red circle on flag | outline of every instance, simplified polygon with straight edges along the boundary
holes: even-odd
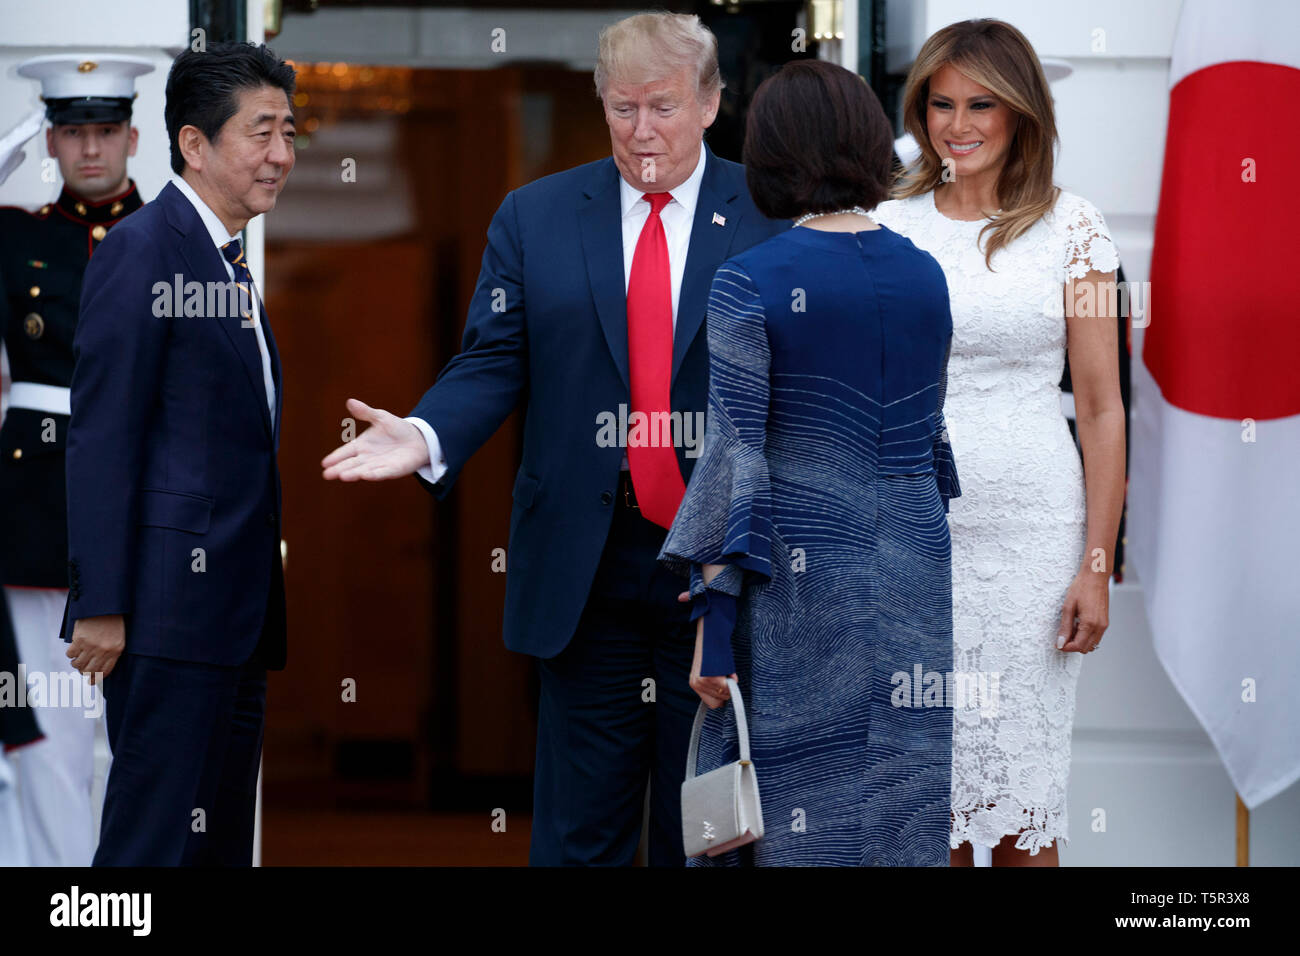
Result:
[[[1181,80],[1171,93],[1167,140],[1151,270],[1149,325],[1144,332],[1143,358],[1167,401],[1190,412],[1226,419],[1270,419],[1300,414],[1300,311],[1291,270],[1300,271],[1300,199],[1296,178],[1300,139],[1294,104],[1300,100],[1300,69],[1257,62],[1226,62],[1199,70]]]

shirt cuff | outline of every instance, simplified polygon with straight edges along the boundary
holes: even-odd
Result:
[[[719,676],[728,677],[736,671],[731,645],[731,639],[737,615],[737,598],[723,592],[707,590],[697,601],[692,614],[692,619],[703,618],[703,633],[700,676],[705,677]]]
[[[430,464],[421,467],[417,472],[418,476],[431,484],[436,484],[448,470],[447,464],[443,455],[440,443],[436,433],[426,421],[417,417],[408,417],[403,420],[416,426],[423,436],[427,445]]]

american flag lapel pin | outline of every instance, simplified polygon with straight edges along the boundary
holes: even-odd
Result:
[[[715,211],[712,216],[712,224],[721,226],[725,226],[726,219]]]

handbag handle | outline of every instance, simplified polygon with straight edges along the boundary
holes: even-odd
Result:
[[[736,716],[740,757],[740,762],[747,765],[750,761],[749,737],[745,710],[739,687],[734,679],[728,677],[726,681]],[[688,780],[695,777],[700,736],[705,715],[709,709],[705,703],[701,701],[694,720],[689,743],[685,776]]]

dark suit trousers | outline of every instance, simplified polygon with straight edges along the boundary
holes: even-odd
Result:
[[[569,645],[555,658],[538,660],[540,695],[530,865],[631,865],[635,861],[642,825],[646,785],[649,780],[651,807],[648,860],[651,866],[684,866],[680,800],[690,729],[700,700],[688,683],[694,647],[694,629],[689,605],[676,600],[687,583],[655,562],[667,532],[619,502],[584,613]]]
[[[266,672],[258,652],[242,667],[226,667],[125,653],[105,680],[106,722],[113,758],[107,783],[99,844],[93,866],[251,865],[257,780],[264,729]]]

